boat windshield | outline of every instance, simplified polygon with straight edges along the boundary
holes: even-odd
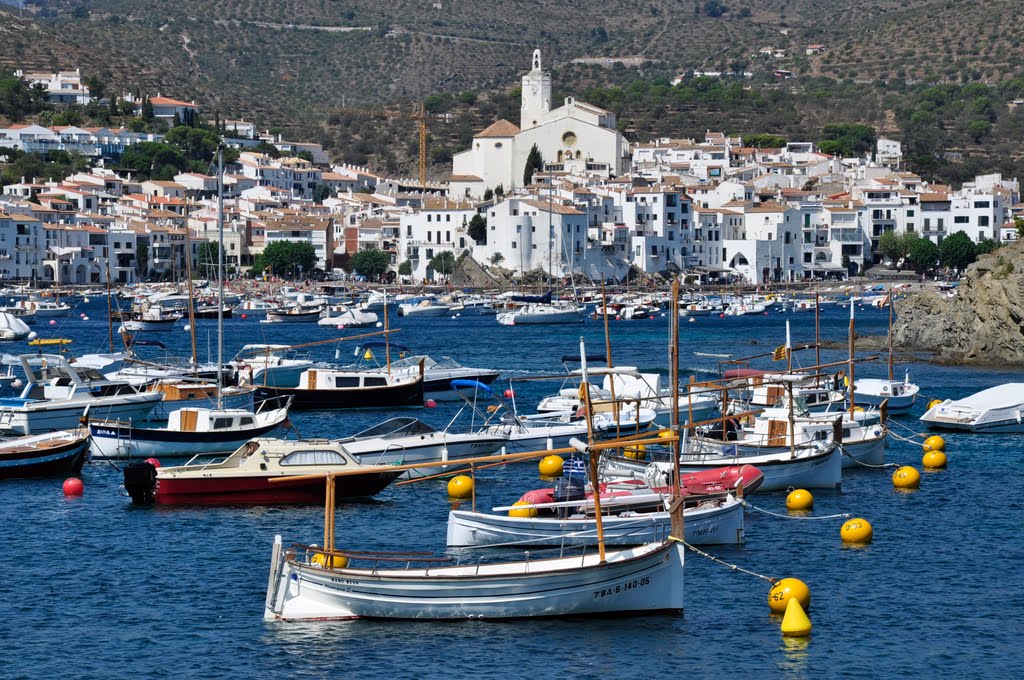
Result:
[[[399,417],[390,419],[354,435],[352,439],[379,438],[394,438],[419,434],[427,434],[437,432],[435,428],[418,419],[409,417]]]

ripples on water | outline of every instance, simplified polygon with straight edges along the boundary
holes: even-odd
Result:
[[[894,491],[887,472],[850,471],[840,492],[816,492],[815,514],[852,513],[872,521],[876,540],[864,549],[841,546],[838,521],[788,521],[748,512],[744,547],[716,547],[710,552],[759,573],[803,578],[812,590],[810,641],[786,641],[766,606],[767,583],[688,555],[685,616],[617,620],[429,623],[350,622],[270,625],[261,620],[273,534],[290,541],[319,541],[323,508],[135,508],[117,493],[121,475],[105,462],[85,467],[86,496],[65,500],[58,480],[12,481],[0,485],[0,536],[8,558],[0,589],[3,677],[120,677],[135,673],[151,677],[381,677],[649,677],[687,674],[703,677],[886,677],[1014,675],[1024,592],[1021,576],[1022,477],[1019,465],[1024,436],[948,434],[949,470],[924,474],[919,492]],[[601,324],[546,328],[500,328],[492,318],[465,316],[458,319],[399,319],[399,340],[415,349],[517,374],[556,372],[561,355],[575,352],[582,333],[591,352],[604,351]],[[385,490],[375,501],[341,506],[337,513],[338,543],[361,549],[443,549],[448,501],[441,481]],[[681,366],[701,377],[718,368],[714,359],[694,356],[692,351],[754,354],[770,350],[784,338],[784,318],[792,320],[794,344],[814,340],[812,314],[701,320],[682,324]],[[668,322],[658,320],[612,323],[614,361],[656,371],[665,362]],[[985,387],[1021,378],[1019,373],[913,364],[911,374],[927,397],[963,397]],[[226,322],[229,356],[244,342],[293,342],[331,337],[332,330],[233,319]],[[538,484],[533,464],[496,470],[480,480],[477,499],[481,508],[507,503]],[[292,418],[305,436],[341,436],[390,416],[379,412],[335,414],[298,413]],[[75,339],[78,353],[104,349],[106,324],[72,318],[57,330]],[[845,340],[846,313],[830,308],[822,317],[826,339]],[[516,401],[529,407],[558,386],[524,382],[516,387]],[[857,324],[859,334],[884,334],[886,314],[864,309]],[[919,448],[893,440],[887,459],[921,466]],[[443,427],[457,408],[443,403],[438,409],[409,412]],[[784,493],[751,497],[758,506],[784,512]],[[213,346],[213,322],[200,321],[200,347]],[[160,337],[184,354],[188,336],[180,331]],[[883,366],[857,367],[859,377],[884,375]],[[333,346],[314,348],[319,359],[333,360]],[[102,319],[105,303],[93,303],[86,312]],[[829,351],[822,361],[842,360],[843,352]]]

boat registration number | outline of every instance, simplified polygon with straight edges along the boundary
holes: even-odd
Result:
[[[637,588],[643,587],[649,585],[650,581],[650,577],[646,577],[639,579],[635,579],[625,583],[595,591],[594,596],[595,599],[616,594]]]

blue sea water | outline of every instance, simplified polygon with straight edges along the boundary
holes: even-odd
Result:
[[[1022,560],[1023,436],[948,434],[949,469],[924,473],[920,491],[894,491],[887,471],[855,470],[844,475],[842,492],[815,492],[815,514],[851,513],[873,522],[876,540],[863,548],[844,547],[839,538],[840,520],[800,521],[747,512],[746,545],[710,549],[718,557],[764,575],[802,578],[811,587],[813,632],[807,641],[784,640],[766,605],[768,583],[689,553],[686,569],[686,611],[682,616],[611,620],[426,623],[352,621],[304,624],[264,623],[262,615],[273,535],[288,541],[319,542],[324,511],[320,507],[138,508],[117,492],[122,476],[108,463],[92,463],[84,469],[85,496],[66,500],[59,479],[10,481],[0,485],[0,541],[6,557],[0,585],[0,675],[7,678],[90,677],[470,677],[813,677],[1016,676],[1024,607]],[[604,351],[603,326],[501,327],[490,317],[465,315],[456,319],[397,319],[398,340],[420,351],[502,370],[503,378],[558,372],[560,355],[576,352],[581,334],[592,352]],[[443,480],[387,489],[373,501],[339,506],[336,541],[354,549],[443,549],[448,502]],[[814,340],[813,315],[773,313],[764,317],[704,318],[682,325],[681,368],[701,379],[717,371],[716,359],[694,356],[694,351],[747,355],[767,351],[783,341],[785,319],[791,320],[794,344]],[[655,371],[666,365],[668,319],[611,323],[614,362]],[[1021,378],[1020,372],[911,363],[911,374],[926,398],[964,396],[986,387]],[[245,342],[301,342],[337,336],[338,332],[305,325],[271,325],[236,318],[225,322],[228,354]],[[539,484],[535,464],[523,464],[480,473],[477,501],[482,509],[509,503]],[[106,340],[105,302],[95,300],[57,327],[36,326],[45,335],[73,337],[75,352],[103,351]],[[298,413],[292,417],[304,436],[341,436],[392,415],[378,412]],[[832,307],[821,315],[824,338],[846,341],[847,311]],[[559,384],[516,383],[516,400],[526,411]],[[886,313],[859,309],[858,334],[884,334]],[[893,440],[887,460],[920,466],[920,448]],[[441,427],[456,413],[456,405],[442,403],[437,409],[409,411]],[[784,514],[784,493],[751,496],[759,507]],[[200,348],[215,347],[214,321],[199,321]],[[159,338],[185,354],[188,336],[180,329]],[[857,367],[860,377],[884,375],[880,365]],[[319,359],[334,359],[334,345],[313,348]],[[923,403],[903,423],[916,430]],[[845,351],[824,351],[822,361],[842,360]],[[797,354],[804,366],[813,363],[813,353]],[[351,343],[339,350],[345,361],[353,355]],[[2,348],[14,354],[25,349],[20,343]]]

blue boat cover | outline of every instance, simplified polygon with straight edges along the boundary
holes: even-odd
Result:
[[[541,296],[527,296],[525,295],[511,296],[511,300],[516,302],[539,303],[550,304],[552,299],[552,291],[549,291]]]
[[[467,389],[482,390],[493,395],[494,393],[489,386],[479,381],[474,380],[456,379],[451,382],[451,386],[453,390]]]

